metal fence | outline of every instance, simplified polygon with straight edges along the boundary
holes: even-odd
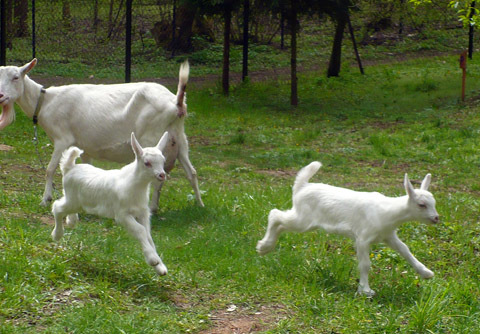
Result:
[[[125,58],[128,36],[127,24],[131,12],[131,51],[134,56],[146,58],[160,52],[152,35],[152,29],[159,24],[165,25],[172,22],[173,9],[175,1],[171,0],[135,0],[130,12],[127,7],[131,0],[37,0],[27,1],[27,11],[23,25],[27,24],[27,30],[18,35],[17,29],[20,24],[16,11],[16,3],[22,0],[1,0],[5,13],[1,23],[6,25],[4,30],[7,49],[5,55],[6,63],[21,63],[33,57],[41,58],[42,62],[55,62],[60,63],[77,62],[88,65],[94,65],[117,64],[124,61],[129,62]]]

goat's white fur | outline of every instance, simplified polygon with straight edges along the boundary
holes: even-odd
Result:
[[[42,107],[38,116],[38,123],[54,143],[54,150],[46,172],[46,185],[42,200],[43,206],[52,200],[53,177],[63,151],[72,145],[83,149],[82,161],[90,162],[92,158],[125,163],[130,162],[133,157],[130,147],[130,133],[135,131],[142,146],[153,146],[161,133],[169,131],[170,143],[164,153],[170,163],[166,167],[167,174],[173,166],[177,158],[181,164],[194,190],[198,204],[204,206],[198,186],[197,174],[188,157],[188,143],[184,130],[184,121],[187,110],[185,102],[185,91],[189,73],[188,61],[180,67],[177,96],[163,86],[155,83],[136,83],[105,85],[91,85],[87,84],[50,87],[46,91]],[[0,105],[3,109],[0,119],[0,130],[12,123],[15,116],[13,105],[16,101],[28,117],[32,118],[40,93],[41,86],[26,75],[36,64],[38,60],[34,59],[22,67],[10,66],[0,67]],[[162,183],[157,182],[153,184],[156,190],[150,204],[152,211],[157,210],[159,193]]]
[[[327,232],[347,236],[355,241],[360,277],[358,292],[370,296],[374,295],[374,291],[370,287],[368,281],[368,273],[371,265],[369,253],[371,243],[384,242],[406,259],[422,278],[431,278],[435,274],[415,258],[404,243],[397,237],[396,230],[401,224],[408,221],[421,221],[429,223],[436,223],[440,220],[435,207],[435,200],[432,194],[427,191],[431,180],[431,175],[427,174],[422,183],[420,189],[415,190],[405,173],[404,185],[408,195],[394,198],[385,196],[376,192],[360,192],[319,183],[308,183],[309,179],[316,173],[321,166],[321,162],[313,162],[300,170],[296,178],[293,188],[293,206],[291,210],[282,211],[275,209],[271,210],[268,217],[268,225],[266,233],[263,239],[259,241],[256,248],[258,253],[263,255],[273,250],[280,234],[287,231],[304,232],[321,229]]]
[[[75,164],[75,160],[82,154],[82,150],[76,147],[71,147],[64,152],[60,164],[63,176],[63,190],[64,196],[53,203],[52,209],[55,219],[55,227],[52,233],[52,238],[56,241],[60,240],[64,233],[63,220],[68,214],[67,225],[73,225],[76,221],[76,213],[82,211],[113,219],[120,225],[124,226],[133,237],[140,242],[146,261],[149,265],[153,266],[158,274],[163,275],[167,274],[167,269],[158,255],[150,231],[150,211],[148,207],[148,200],[150,183],[156,180],[163,182],[166,176],[164,168],[165,158],[161,152],[166,148],[169,134],[165,133],[155,147],[142,148],[132,132],[131,137],[132,148],[136,157],[134,161],[120,169],[112,170],[104,170],[88,164]]]

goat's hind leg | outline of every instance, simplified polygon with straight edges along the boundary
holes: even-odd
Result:
[[[360,274],[360,280],[358,288],[358,293],[366,295],[367,297],[371,297],[375,295],[375,291],[370,288],[368,280],[368,276],[371,264],[369,254],[370,250],[370,246],[368,242],[361,240],[356,240],[356,247],[358,262],[358,266]]]
[[[189,159],[188,152],[188,142],[184,133],[177,136],[179,148],[179,152],[178,159],[180,163],[185,171],[195,194],[197,202],[201,207],[204,207],[204,204],[201,198],[201,195],[198,184],[197,172],[191,163]]]

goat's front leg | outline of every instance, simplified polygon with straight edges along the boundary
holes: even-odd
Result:
[[[358,261],[358,266],[360,274],[360,279],[359,286],[357,292],[365,295],[371,297],[375,295],[375,291],[370,288],[368,280],[368,276],[371,264],[370,257],[369,258],[370,247],[369,243],[363,240],[356,240],[356,249]]]
[[[265,236],[262,240],[258,241],[256,248],[257,252],[261,255],[264,255],[274,250],[275,246],[280,235],[284,230],[283,224],[282,224],[284,213],[278,209],[274,209],[270,211],[268,218],[268,224]]]
[[[60,146],[55,146],[49,163],[47,167],[46,174],[46,183],[44,193],[40,204],[47,207],[52,200],[53,184],[53,180],[54,174],[61,158],[63,151],[68,147]]]
[[[413,254],[410,251],[407,245],[400,240],[395,231],[390,237],[385,240],[388,245],[395,250],[410,263],[415,270],[421,277],[426,279],[434,277],[434,273],[430,270],[423,264],[415,258]]]
[[[136,239],[140,242],[146,261],[150,266],[154,267],[155,271],[160,275],[167,275],[167,269],[158,255],[154,247],[150,242],[148,237],[150,233],[146,231],[148,230],[143,225],[136,221],[134,217],[130,215],[125,216],[117,216],[115,219],[117,223],[125,227],[130,234]]]
[[[64,233],[63,220],[66,216],[66,212],[67,202],[65,197],[63,197],[58,200],[55,201],[52,206],[52,212],[54,216],[55,222],[55,227],[51,234],[52,238],[54,241],[58,241],[63,237]]]
[[[156,248],[151,235],[151,227],[150,216],[149,212],[145,212],[144,214],[140,215],[137,219],[140,224],[144,227],[147,233],[147,238],[149,242],[153,249],[155,249]]]

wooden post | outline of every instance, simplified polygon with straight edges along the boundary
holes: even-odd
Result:
[[[467,56],[467,52],[466,50],[460,54],[460,67],[462,70],[462,87],[461,96],[462,102],[465,101],[465,92],[466,78],[466,74]]]

